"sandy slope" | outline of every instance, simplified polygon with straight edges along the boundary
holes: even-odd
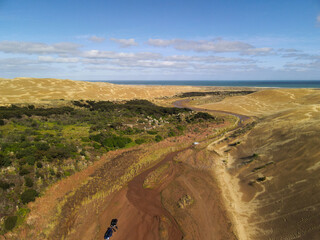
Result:
[[[232,147],[225,143],[219,145],[211,146],[219,155],[220,160],[227,159],[228,164],[224,167],[215,168],[216,175],[220,181],[225,199],[229,204],[229,210],[238,222],[238,232],[240,239],[320,239],[320,166],[319,161],[320,153],[319,149],[320,141],[320,94],[319,90],[303,89],[276,89],[263,91],[246,96],[230,98],[218,103],[207,104],[202,107],[236,112],[258,117],[257,124],[252,131],[233,141],[241,141],[239,145]],[[259,156],[250,163],[245,163],[246,159],[255,153]]]
[[[99,82],[90,82],[54,79],[49,78],[45,79],[27,78],[16,78],[14,79],[0,79],[0,104],[19,103],[45,103],[49,101],[62,99],[69,100],[89,99],[100,100],[124,100],[140,98],[149,99],[160,98],[166,96],[172,96],[182,92],[191,91],[203,91],[203,88],[183,86],[143,86],[121,85]]]

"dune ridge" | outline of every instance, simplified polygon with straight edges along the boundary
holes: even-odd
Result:
[[[236,138],[232,141],[240,143],[235,146],[231,146],[226,143],[214,146],[214,150],[220,153],[220,159],[227,159],[226,166],[215,169],[215,175],[220,179],[222,192],[226,201],[228,209],[237,220],[242,228],[238,235],[239,239],[320,239],[320,194],[318,190],[320,181],[320,166],[319,161],[320,153],[318,147],[320,143],[320,94],[319,90],[307,89],[275,89],[262,91],[244,96],[227,98],[220,102],[202,105],[203,108],[228,111],[255,116],[256,126],[249,132]],[[245,231],[246,235],[240,233]]]
[[[150,100],[157,98],[173,96],[182,92],[193,91],[203,91],[205,88],[184,86],[148,86],[120,85],[103,82],[91,82],[45,78],[17,78],[13,79],[0,79],[0,104],[27,103],[45,103],[54,100],[64,99],[65,100],[77,100],[81,99],[88,100],[124,100],[142,98]]]

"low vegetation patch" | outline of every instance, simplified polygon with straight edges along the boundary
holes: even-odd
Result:
[[[211,92],[186,92],[179,95],[179,97],[184,98],[189,97],[206,96],[210,96],[208,95],[215,96],[224,96],[222,97],[231,96],[238,96],[250,94],[256,92],[254,91],[213,91]]]
[[[17,209],[23,209],[27,203],[34,200],[43,190],[57,181],[89,166],[103,154],[109,151],[150,142],[158,142],[168,137],[178,136],[204,122],[222,122],[223,118],[217,118],[207,114],[193,112],[188,109],[161,107],[145,100],[134,100],[126,102],[90,101],[82,101],[64,102],[68,106],[58,107],[46,107],[31,105],[13,105],[9,107],[0,107],[0,202],[0,219],[18,215]],[[10,230],[2,224],[0,232]]]

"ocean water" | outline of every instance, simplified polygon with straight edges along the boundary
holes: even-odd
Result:
[[[259,87],[282,88],[320,88],[320,80],[311,80],[313,81],[305,80],[277,80],[279,81],[274,80],[266,81],[258,80],[260,81],[249,80],[251,81],[243,80],[239,81],[227,80],[222,81],[216,80],[184,80],[186,81],[180,80],[164,80],[158,81],[152,80],[154,81],[148,80],[108,80],[104,81],[90,81],[93,82],[107,82],[116,84],[135,85],[170,85],[193,86],[226,86],[249,87]]]

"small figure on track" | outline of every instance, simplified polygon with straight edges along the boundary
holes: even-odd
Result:
[[[112,219],[112,220],[109,227],[108,228],[104,236],[104,238],[105,240],[109,240],[112,237],[113,233],[114,231],[115,233],[117,229],[118,231],[118,225],[117,227],[118,219]]]

